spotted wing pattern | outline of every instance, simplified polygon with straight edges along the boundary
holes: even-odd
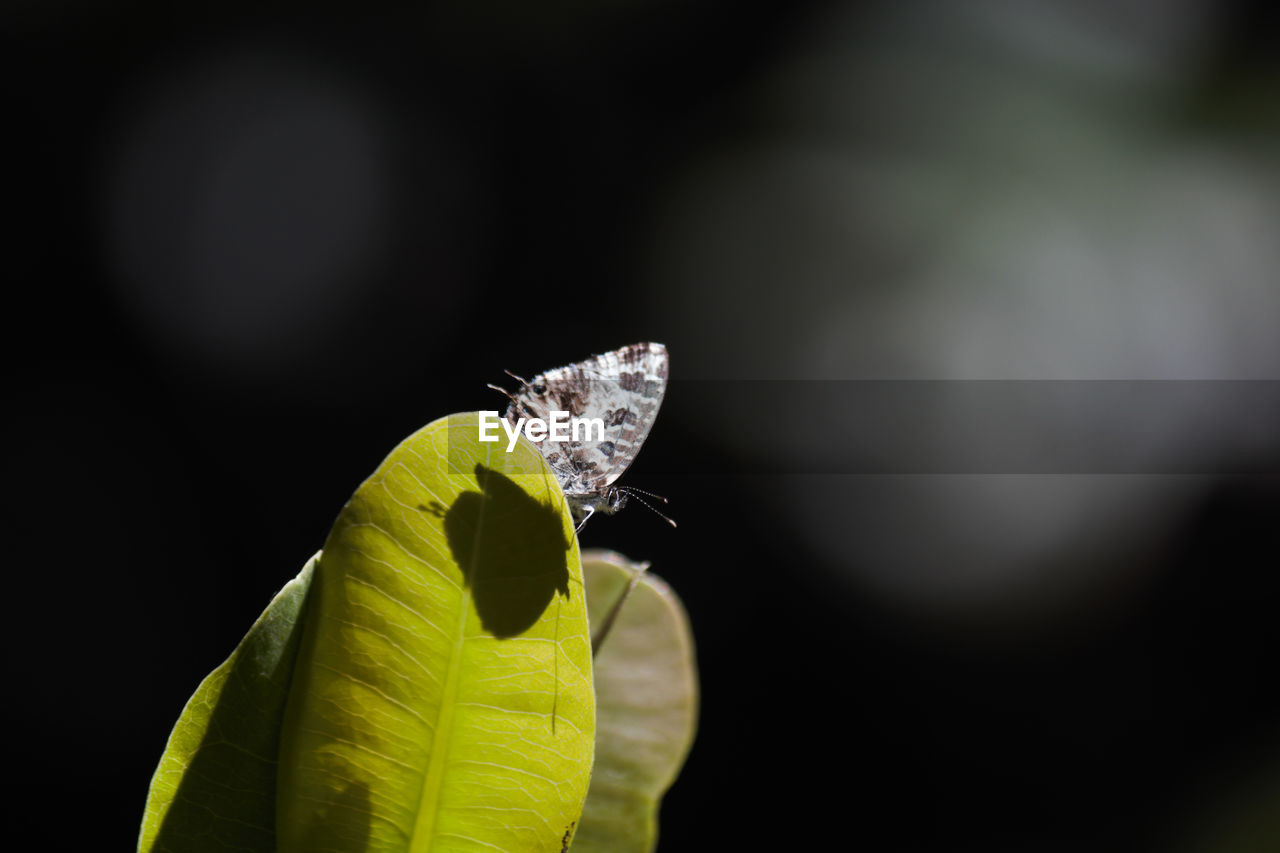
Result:
[[[605,425],[604,440],[537,442],[578,515],[584,510],[610,512],[622,504],[612,486],[634,459],[648,435],[664,397],[668,376],[668,352],[660,343],[639,343],[539,374],[513,394],[504,417],[514,425],[519,417],[549,419],[552,411],[566,411],[576,418],[600,418]]]

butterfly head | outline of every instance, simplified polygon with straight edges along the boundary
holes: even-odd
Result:
[[[619,487],[612,487],[604,496],[606,505],[600,510],[607,514],[615,513],[622,509],[626,504],[631,494],[626,489]]]
[[[575,516],[581,520],[597,513],[608,515],[616,513],[625,506],[630,496],[628,490],[615,486],[608,486],[597,495],[583,496],[575,496],[569,500],[575,512]]]
[[[667,498],[629,486],[613,486],[605,496],[609,508],[600,510],[607,513],[614,513],[621,509],[627,502],[629,498],[633,496],[644,506],[667,522],[673,527],[677,526],[675,521],[658,510],[640,495],[645,495],[652,499],[667,503]]]
[[[667,499],[658,495],[629,487],[610,486],[598,495],[589,499],[571,499],[570,503],[579,532],[590,517],[596,513],[611,515],[622,509],[633,496],[642,504],[667,522],[673,527],[677,526],[675,521],[658,510],[639,495],[643,494],[667,504]]]

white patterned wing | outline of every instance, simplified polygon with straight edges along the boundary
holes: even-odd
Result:
[[[663,399],[668,377],[668,357],[666,347],[657,343],[639,343],[545,372],[527,383],[514,395],[505,417],[514,424],[518,417],[549,419],[552,411],[568,411],[573,418],[600,419],[604,425],[603,441],[594,430],[589,440],[538,443],[568,497],[585,501],[605,494],[632,462],[649,433]]]

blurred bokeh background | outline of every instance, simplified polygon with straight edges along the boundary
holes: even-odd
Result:
[[[15,824],[63,845],[69,816],[92,847],[130,848],[153,767],[185,699],[321,542],[344,500],[399,439],[440,415],[501,405],[485,385],[644,339],[668,344],[674,376],[666,407],[626,483],[669,496],[678,531],[639,508],[588,524],[582,542],[647,560],[685,597],[697,637],[704,693],[699,741],[663,809],[661,849],[1070,850],[1280,850],[1280,478],[1280,23],[1271,4],[1241,0],[1063,0],[521,3],[211,4],[6,0],[0,15],[5,118],[6,517],[5,716],[11,722],[5,790]],[[1009,439],[1036,447],[991,461],[992,435],[1016,420]]]

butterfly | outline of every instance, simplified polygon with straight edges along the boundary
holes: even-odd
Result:
[[[588,432],[566,441],[534,440],[561,484],[579,530],[594,513],[611,514],[621,509],[640,490],[613,485],[635,458],[648,435],[663,400],[668,379],[668,353],[661,343],[637,343],[578,362],[541,373],[529,381],[507,371],[521,386],[515,394],[497,386],[489,386],[508,396],[510,403],[503,417],[512,424],[525,417],[549,420],[553,411],[567,412],[575,418],[599,418],[604,423],[604,434]],[[675,522],[663,516],[673,527]]]

